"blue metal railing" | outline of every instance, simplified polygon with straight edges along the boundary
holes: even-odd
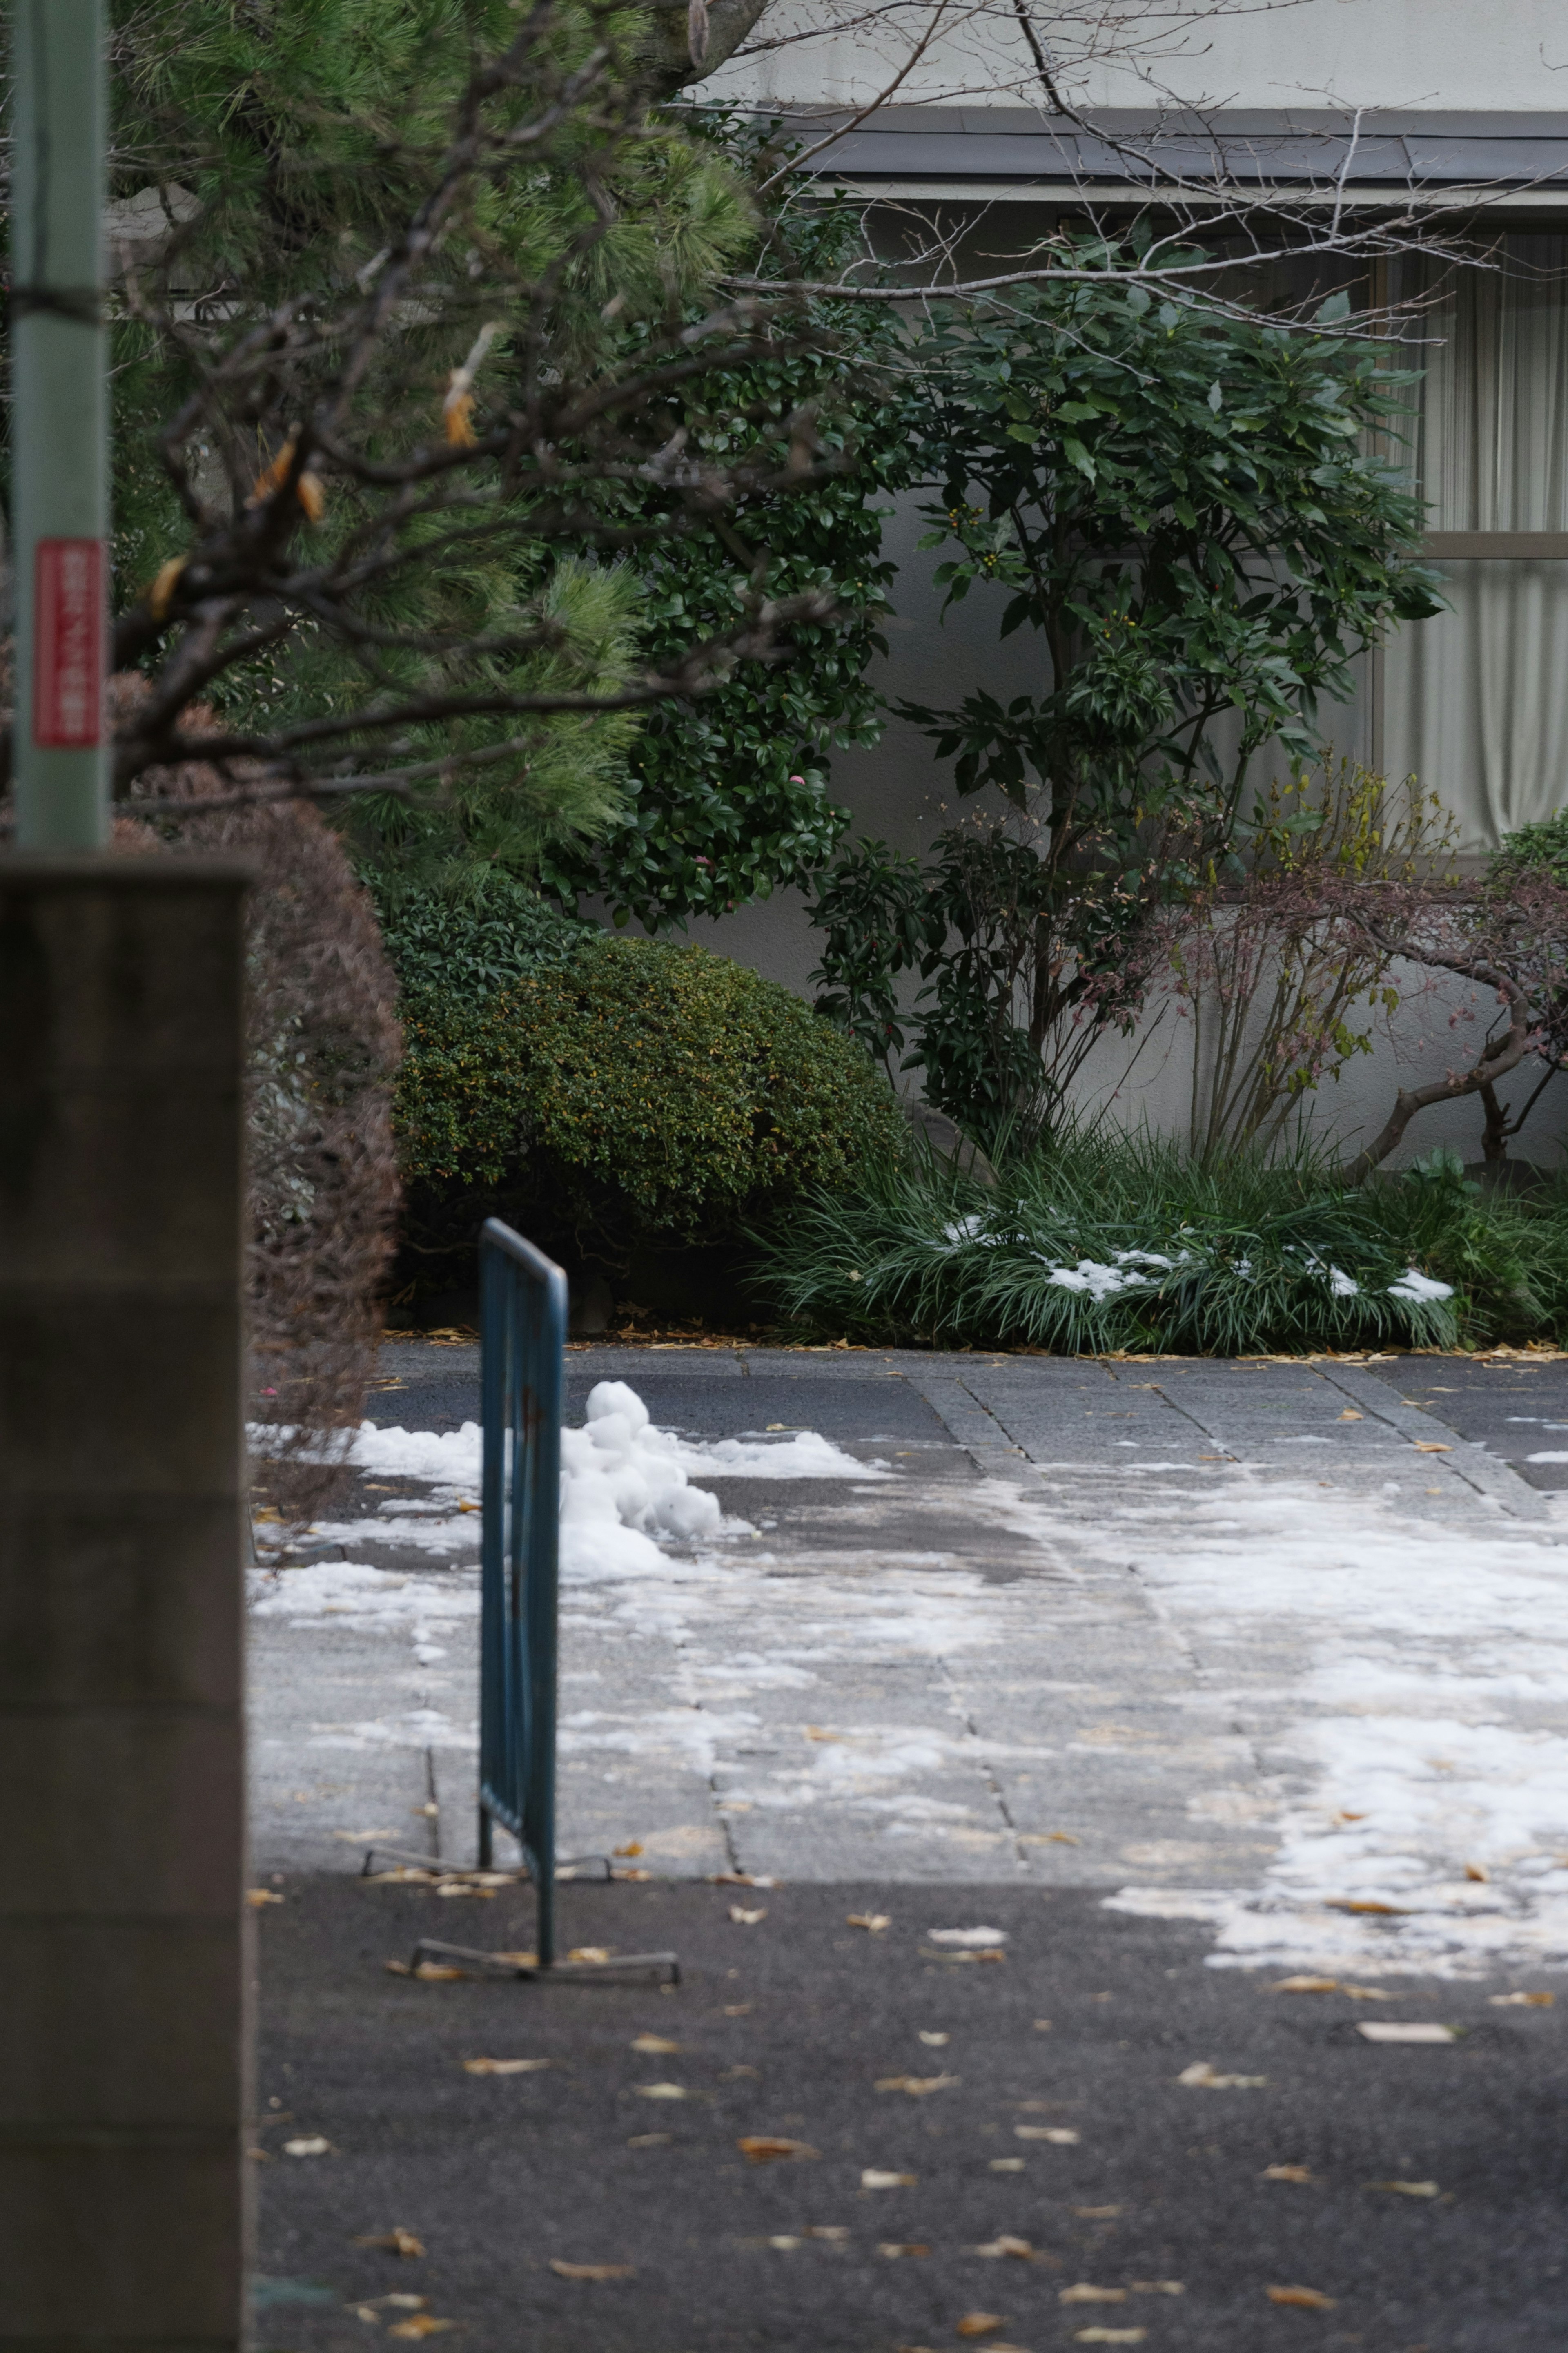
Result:
[[[479,1860],[481,1868],[491,1867],[494,1822],[500,1821],[519,1841],[537,1893],[537,1949],[542,1968],[554,1962],[556,1679],[558,1649],[558,1538],[563,1353],[567,1322],[567,1282],[563,1271],[500,1220],[489,1219],[480,1237],[482,1430],[481,1669]]]

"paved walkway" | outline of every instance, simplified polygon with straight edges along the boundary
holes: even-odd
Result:
[[[837,1478],[715,1477],[728,1519],[720,1537],[668,1550],[657,1573],[579,1579],[563,1596],[562,1851],[641,1850],[637,1867],[691,1878],[728,1870],[791,1881],[957,1882],[1086,1890],[1128,1912],[1201,1923],[1215,1958],[1375,1973],[1568,1965],[1568,1561],[1552,1493],[1565,1466],[1527,1458],[1568,1451],[1568,1366],[1521,1359],[1123,1363],[877,1353],[585,1349],[568,1358],[574,1419],[596,1380],[629,1381],[660,1423],[706,1440],[818,1430],[850,1461]],[[367,1840],[462,1862],[472,1856],[476,1519],[458,1486],[368,1471],[337,1558],[263,1578],[253,1621],[256,1854],[260,1870],[357,1870]],[[477,1351],[415,1344],[387,1349],[376,1420],[412,1430],[451,1431],[478,1413]]]

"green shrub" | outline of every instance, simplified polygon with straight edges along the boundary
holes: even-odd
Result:
[[[1121,1349],[1232,1355],[1263,1350],[1473,1345],[1568,1331],[1568,1184],[1526,1198],[1482,1194],[1445,1147],[1407,1171],[1349,1190],[1308,1153],[1282,1165],[1249,1152],[1205,1166],[1162,1141],[1076,1136],[1004,1166],[994,1193],[935,1170],[888,1166],[857,1198],[803,1201],[759,1243],[762,1282],[778,1305],[822,1328],[884,1343],[914,1340],[950,1345],[1035,1346],[1072,1354]]]
[[[785,989],[701,948],[593,934],[563,959],[531,970],[485,997],[465,1000],[446,988],[408,988],[402,1008],[406,1044],[396,1111],[417,1247],[456,1249],[486,1209],[528,1218],[531,1230],[610,1257],[644,1236],[691,1241],[721,1239],[807,1190],[826,1198],[868,1181],[871,1170],[902,1144],[903,1123],[890,1091],[862,1051]]]
[[[464,897],[432,888],[405,888],[392,895],[384,881],[373,874],[367,878],[376,898],[384,944],[405,994],[438,994],[461,1003],[484,997],[542,964],[561,962],[585,940],[596,936],[595,927],[565,915],[513,876],[494,868],[486,873],[480,889]]]

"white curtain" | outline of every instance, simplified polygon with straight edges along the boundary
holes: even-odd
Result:
[[[1568,803],[1568,562],[1493,558],[1447,560],[1441,566],[1452,611],[1401,630],[1390,643],[1384,661],[1384,767],[1396,779],[1413,771],[1458,818],[1461,849],[1484,852],[1519,825],[1551,815]],[[1433,532],[1568,532],[1568,237],[1531,233],[1505,239],[1495,269],[1479,268],[1444,279],[1434,263],[1406,290],[1437,296],[1421,332],[1428,336],[1413,452]]]

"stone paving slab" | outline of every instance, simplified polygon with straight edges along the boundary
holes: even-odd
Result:
[[[736,1532],[641,1588],[595,1584],[563,1596],[561,1846],[574,1852],[639,1844],[659,1871],[696,1876],[723,1866],[786,1878],[994,1879],[1142,1889],[1142,1901],[1176,1903],[1211,1889],[1266,1891],[1324,1780],[1321,1725],[1351,1724],[1333,1679],[1408,1658],[1414,1698],[1377,1704],[1397,1739],[1418,1701],[1510,1739],[1556,1742],[1568,1728],[1558,1697],[1470,1680],[1477,1637],[1377,1630],[1342,1637],[1301,1604],[1270,1606],[1273,1563],[1299,1554],[1322,1515],[1327,1575],[1366,1538],[1370,1559],[1429,1530],[1436,1560],[1556,1560],[1551,1501],[1410,1397],[1411,1365],[1131,1363],[907,1353],[575,1349],[568,1360],[574,1407],[597,1377],[628,1378],[664,1421],[708,1439],[810,1425],[893,1475],[872,1481],[714,1480]],[[258,1861],[262,1868],[353,1869],[353,1831],[403,1820],[455,1862],[473,1853],[473,1523],[447,1562],[398,1553],[366,1495],[353,1556],[406,1576],[408,1614],[378,1633],[321,1616],[258,1618],[254,1630]],[[450,1429],[477,1413],[477,1351],[405,1345],[386,1350],[377,1420]],[[1228,1599],[1215,1613],[1169,1568],[1212,1550]],[[1551,1401],[1539,1383],[1487,1393],[1545,1419]],[[1541,1628],[1548,1664],[1564,1630],[1547,1612]],[[1235,1581],[1257,1528],[1257,1575]],[[288,1571],[266,1606],[287,1610]]]

